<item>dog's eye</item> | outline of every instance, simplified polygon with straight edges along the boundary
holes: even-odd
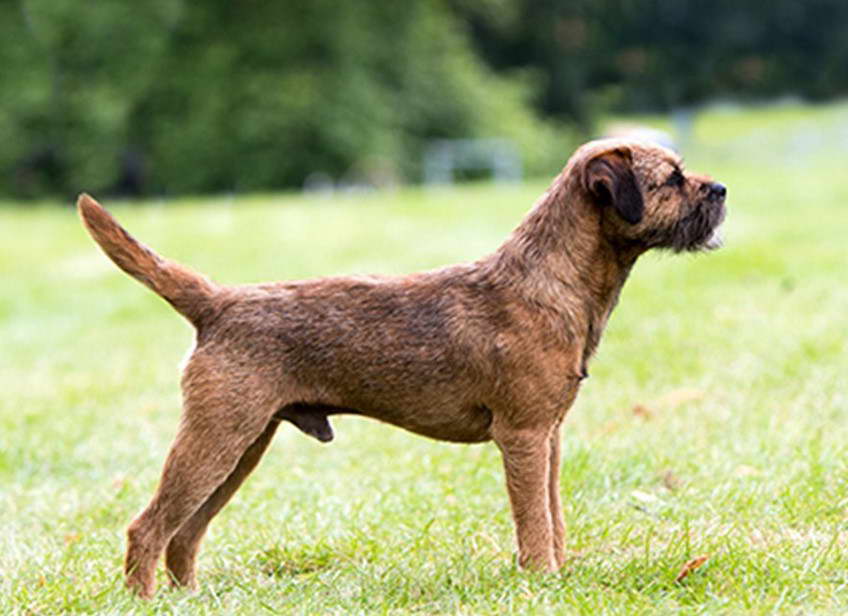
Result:
[[[682,187],[685,181],[685,178],[683,174],[679,169],[675,169],[665,182],[666,186],[678,187],[676,188]]]

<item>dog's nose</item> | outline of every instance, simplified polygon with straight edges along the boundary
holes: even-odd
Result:
[[[726,187],[722,183],[714,182],[709,185],[708,190],[708,196],[711,200],[718,201],[724,199],[727,193]]]

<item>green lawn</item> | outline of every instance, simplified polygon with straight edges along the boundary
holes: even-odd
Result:
[[[178,364],[191,342],[191,328],[162,301],[113,267],[84,233],[71,207],[0,208],[0,613],[238,613],[410,613],[439,614],[538,613],[843,613],[848,611],[848,238],[848,178],[831,133],[847,121],[845,106],[777,112],[715,111],[698,121],[689,167],[709,172],[729,186],[731,210],[722,252],[700,256],[647,255],[636,267],[565,427],[561,482],[571,558],[562,574],[547,576],[522,573],[514,565],[513,531],[498,453],[493,445],[463,446],[438,443],[359,418],[336,418],[336,442],[323,446],[284,425],[256,473],[212,526],[201,553],[198,595],[161,590],[150,604],[136,599],[123,589],[121,571],[125,526],[150,498],[179,416]],[[399,273],[474,258],[496,247],[546,185],[543,181],[515,187],[485,185],[325,199],[278,195],[109,205],[127,227],[158,250],[227,283],[357,272]],[[828,125],[815,149],[795,154],[795,135]],[[707,555],[707,562],[679,583],[674,580],[685,561]]]

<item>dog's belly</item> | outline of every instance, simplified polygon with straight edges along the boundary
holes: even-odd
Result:
[[[277,418],[290,420],[303,431],[325,442],[332,439],[331,429],[328,438],[315,433],[310,427],[309,422],[325,424],[327,416],[343,414],[353,414],[371,418],[409,431],[424,436],[439,440],[464,443],[476,443],[490,440],[491,411],[483,405],[469,405],[464,408],[452,408],[444,406],[437,410],[406,409],[402,410],[380,409],[364,407],[321,403],[294,404],[284,408],[277,414]]]
[[[404,429],[417,434],[439,440],[463,443],[476,443],[491,440],[490,430],[492,415],[490,410],[483,405],[460,408],[442,408],[429,411],[400,411],[382,410],[372,413],[363,410],[362,414]]]

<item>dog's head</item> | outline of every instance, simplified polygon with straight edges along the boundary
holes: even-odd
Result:
[[[670,249],[677,252],[713,249],[721,245],[718,229],[724,218],[726,187],[706,176],[685,172],[679,155],[661,146],[633,141],[610,139],[591,142],[581,147],[575,155],[575,172],[579,174],[587,198],[600,208],[604,233],[613,243],[632,245],[645,249],[657,247]]]

